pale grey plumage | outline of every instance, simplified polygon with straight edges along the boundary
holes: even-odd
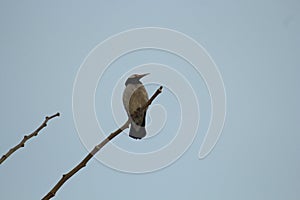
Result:
[[[144,137],[145,137],[146,133],[145,126],[146,110],[142,112],[138,113],[138,115],[133,117],[133,113],[146,104],[148,100],[148,95],[146,90],[142,83],[140,81],[141,78],[147,75],[148,74],[144,74],[140,75],[134,74],[127,79],[126,84],[125,82],[126,87],[123,94],[123,104],[128,116],[131,120],[131,125],[130,129],[129,136],[136,139],[140,139]]]

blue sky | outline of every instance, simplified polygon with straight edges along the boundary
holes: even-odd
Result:
[[[183,69],[177,68],[196,86],[197,97],[201,99],[200,106],[203,115],[198,134],[193,144],[183,156],[169,167],[152,173],[137,175],[119,172],[111,169],[94,159],[89,162],[88,166],[73,177],[59,190],[55,199],[93,199],[97,198],[110,199],[200,199],[214,200],[225,199],[273,199],[299,199],[300,169],[299,103],[300,99],[299,86],[300,18],[298,1],[203,1],[62,1],[28,1],[18,2],[1,0],[0,5],[0,62],[1,118],[0,153],[4,153],[11,147],[19,142],[23,135],[31,132],[42,122],[45,116],[60,112],[62,117],[52,120],[38,137],[33,139],[0,166],[0,189],[1,199],[38,199],[44,196],[60,178],[62,174],[74,167],[88,152],[80,140],[75,127],[72,112],[72,90],[77,71],[84,59],[94,47],[109,36],[128,29],[149,26],[164,27],[180,31],[190,36],[204,46],[220,69],[226,89],[227,97],[227,117],[222,135],[217,145],[207,158],[199,160],[197,156],[209,119],[209,100],[202,80],[195,76],[188,66]],[[127,64],[128,69],[140,63],[154,61],[176,66],[184,63],[176,58],[157,52],[138,52],[114,64]],[[171,132],[178,119],[172,120],[172,113],[168,114],[167,125],[165,129]],[[120,145],[128,145],[129,140],[123,135],[114,142]],[[118,69],[112,66],[103,81],[109,80]],[[117,127],[108,119],[104,129],[109,132]],[[166,96],[159,97],[156,101],[163,105],[171,95],[166,91]],[[104,99],[102,104],[97,105],[97,114],[101,115],[101,108],[108,102]],[[100,101],[102,89],[100,87],[95,97]],[[174,103],[168,106],[171,111],[178,106]],[[149,93],[154,91],[156,87],[149,87]]]

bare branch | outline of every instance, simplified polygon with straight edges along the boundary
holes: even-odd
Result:
[[[49,193],[42,198],[42,200],[48,200],[55,196],[56,193],[64,183],[81,169],[86,166],[89,160],[103,147],[111,140],[118,135],[124,130],[128,128],[130,123],[130,119],[129,118],[125,124],[124,122],[124,125],[114,132],[110,134],[107,138],[97,145],[94,148],[81,162],[70,171],[68,173],[64,174],[63,175],[56,185],[51,189]],[[147,109],[152,102],[162,91],[162,87],[163,89],[162,85],[160,88],[156,90],[156,91],[148,101],[142,108],[143,109]]]
[[[45,127],[47,126],[47,122],[51,119],[55,117],[61,116],[60,115],[60,113],[57,113],[51,116],[50,117],[46,116],[44,122],[32,133],[28,135],[25,135],[19,144],[18,144],[14,147],[10,149],[7,153],[2,156],[0,160],[0,164],[1,164],[12,154],[17,150],[25,146],[25,142],[31,138],[38,135],[39,131],[40,131]]]
[[[142,108],[142,110],[146,109],[150,106],[148,105],[151,105],[153,101],[162,91],[163,87],[161,86],[160,86],[148,101]]]

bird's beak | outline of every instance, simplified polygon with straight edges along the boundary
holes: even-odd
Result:
[[[142,74],[138,75],[139,80],[140,79],[144,77],[145,76],[149,75],[151,73],[144,73],[146,74]]]

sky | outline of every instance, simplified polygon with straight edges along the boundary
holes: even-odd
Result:
[[[300,199],[300,170],[299,79],[300,25],[299,2],[295,0],[233,1],[207,0],[167,1],[56,1],[14,1],[0,0],[0,89],[1,93],[0,108],[2,112],[0,123],[0,154],[4,154],[21,140],[24,135],[30,133],[40,125],[46,116],[60,112],[61,116],[50,121],[40,134],[26,143],[25,148],[20,149],[0,166],[0,199],[40,199],[53,187],[63,174],[70,170],[85,157],[89,150],[81,140],[73,118],[72,101],[73,87],[77,72],[87,56],[97,45],[109,37],[129,29],[145,27],[161,27],[179,31],[191,37],[203,46],[219,68],[226,89],[227,105],[226,119],[222,134],[215,148],[205,159],[199,160],[198,153],[209,123],[211,107],[208,91],[203,80],[195,74],[191,66],[174,55],[155,50],[143,50],[126,55],[113,63],[99,82],[95,95],[97,119],[103,124],[103,131],[107,134],[117,128],[110,100],[114,85],[122,75],[136,66],[150,62],[163,63],[180,72],[192,85],[198,99],[201,115],[196,137],[189,149],[174,163],[162,169],[150,173],[136,174],[123,172],[110,168],[96,159],[92,159],[87,166],[66,182],[53,199],[185,199],[202,199],[211,200],[228,199],[259,200]],[[162,146],[171,140],[180,121],[180,109],[175,97],[167,88],[155,101],[153,108],[153,117],[160,113],[166,121],[160,133],[147,140],[136,142],[129,139],[126,134],[121,135],[112,142],[117,145],[130,151],[145,152]],[[147,85],[147,89],[150,95],[155,91],[157,85]],[[148,116],[147,120],[157,124],[156,118]],[[125,114],[120,111],[121,119]],[[121,103],[121,99],[115,101]]]

